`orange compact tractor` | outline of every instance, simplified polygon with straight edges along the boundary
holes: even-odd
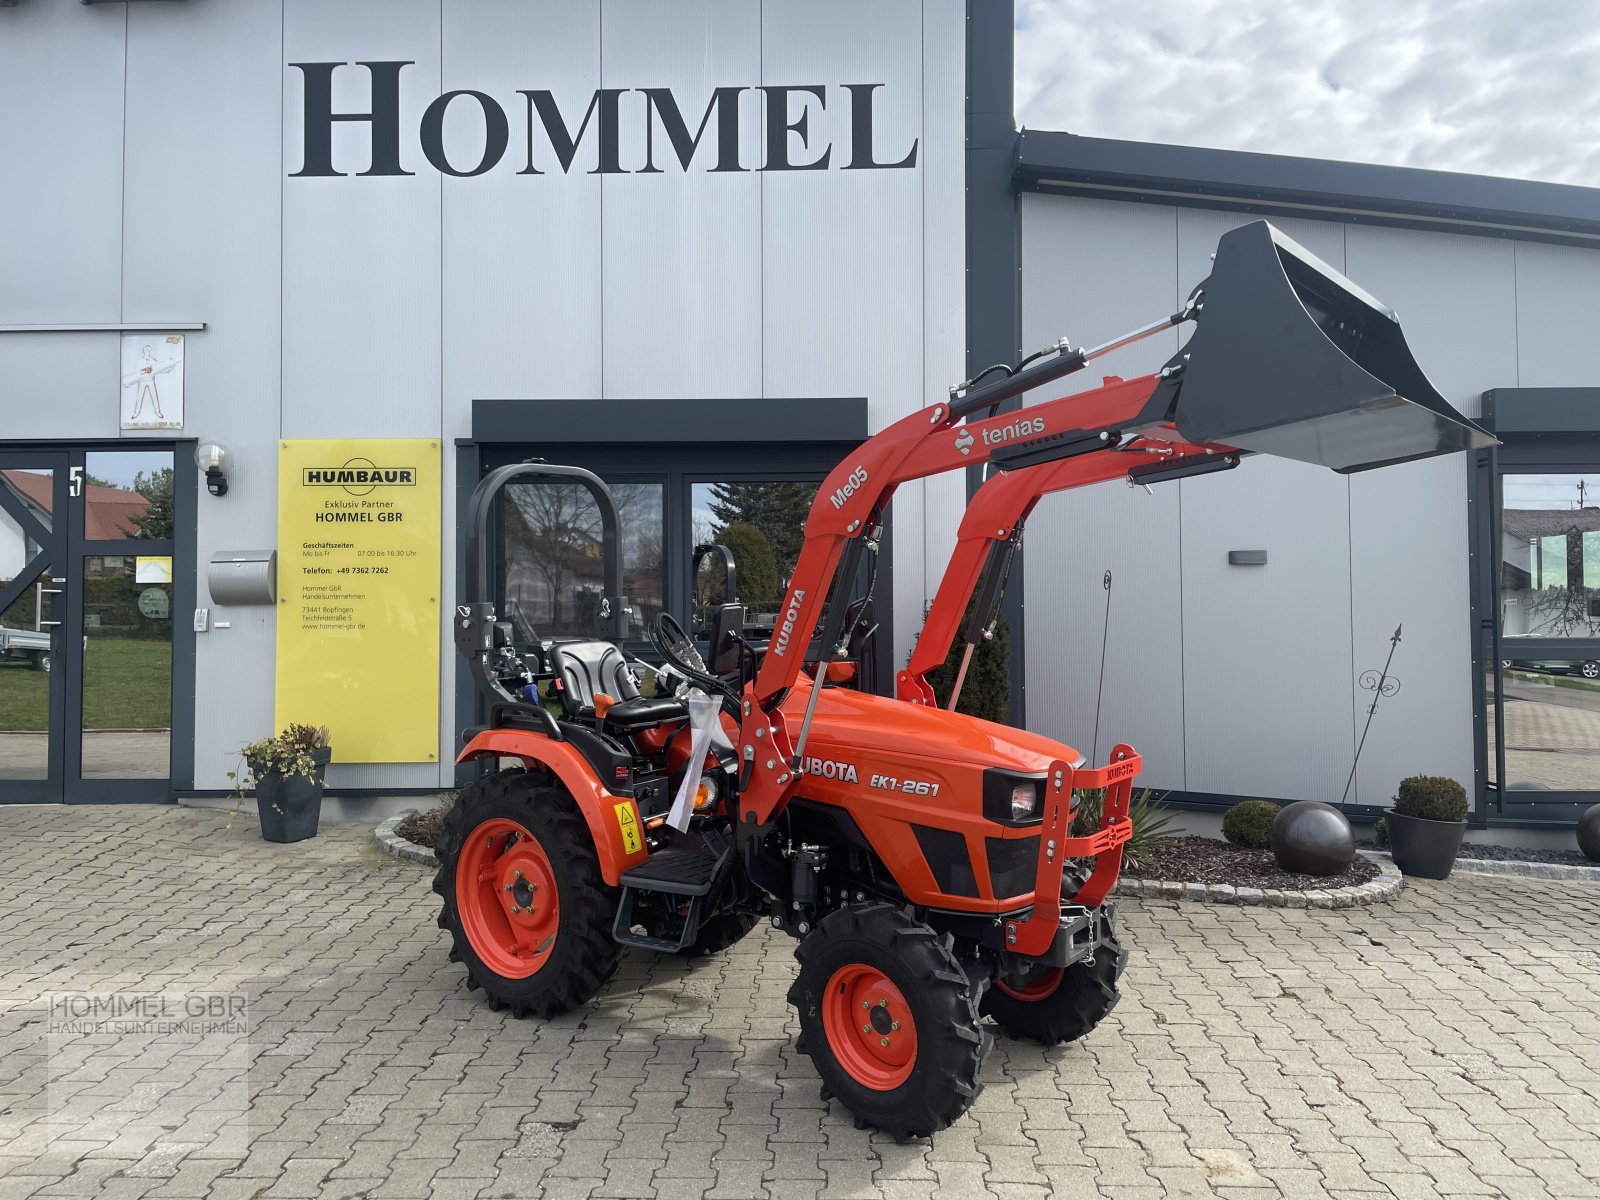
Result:
[[[1412,359],[1393,312],[1262,221],[1223,236],[1210,274],[1178,313],[1101,347],[1074,350],[1064,340],[1015,368],[993,368],[865,441],[821,485],[772,636],[763,647],[746,638],[737,602],[715,610],[704,655],[668,613],[649,630],[663,664],[648,697],[619,646],[625,619],[617,509],[605,484],[583,469],[531,463],[496,469],[478,484],[467,513],[468,592],[455,620],[456,640],[487,703],[485,725],[468,731],[461,760],[503,765],[461,792],[439,846],[440,921],[473,986],[518,1016],[551,1017],[589,1001],[608,980],[623,946],[708,953],[731,945],[763,917],[799,940],[791,1003],[824,1088],[865,1122],[903,1138],[943,1129],[972,1105],[991,1038],[985,1023],[1050,1046],[1088,1034],[1114,1006],[1126,957],[1107,898],[1118,876],[1139,754],[1119,744],[1102,765],[1051,739],[935,707],[922,675],[944,658],[975,581],[984,580],[967,638],[970,647],[997,598],[1024,518],[1042,493],[1121,477],[1147,484],[1233,468],[1249,453],[1268,452],[1348,472],[1491,444],[1492,438],[1445,402]],[[976,464],[989,464],[919,646],[890,699],[836,683],[860,633],[880,530],[897,484]],[[543,641],[523,622],[501,618],[491,597],[489,531],[497,494],[510,482],[582,484],[601,511],[604,582],[594,639]],[[996,416],[999,406],[1131,341],[1180,324],[1193,324],[1191,338],[1160,372]],[[1069,834],[1078,794],[1104,789],[1102,827],[1082,837]]]

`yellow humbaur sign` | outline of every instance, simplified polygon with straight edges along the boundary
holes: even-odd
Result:
[[[276,727],[296,722],[328,726],[338,763],[438,762],[439,756],[439,656],[444,606],[440,602],[441,488],[440,445],[436,438],[280,441]],[[375,665],[381,665],[383,683],[376,689],[371,678]]]

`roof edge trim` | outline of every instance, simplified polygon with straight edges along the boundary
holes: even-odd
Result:
[[[1449,172],[1095,138],[1050,131],[1024,130],[1019,139],[1014,181],[1019,190],[1164,204],[1304,216],[1313,219],[1402,226],[1481,236],[1494,236],[1592,246],[1600,245],[1600,189]]]

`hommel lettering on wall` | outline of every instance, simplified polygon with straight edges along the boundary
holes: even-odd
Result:
[[[593,91],[581,115],[561,108],[550,90],[517,90],[518,100],[508,106],[483,91],[464,89],[447,92],[430,102],[418,121],[417,134],[424,157],[437,171],[462,178],[491,172],[511,155],[513,116],[518,125],[517,175],[570,174],[586,139],[593,147],[588,174],[657,174],[690,171],[697,158],[708,173],[905,169],[916,167],[919,138],[879,156],[874,112],[881,83],[814,84],[720,86],[688,100],[688,118],[683,103],[671,88],[601,88]],[[401,73],[412,61],[290,62],[301,76],[303,105],[302,164],[289,177],[400,176],[416,174],[402,167]],[[363,123],[370,132],[370,166],[354,172],[333,161],[333,127],[336,122]],[[452,106],[471,110],[483,128],[476,158],[458,149],[454,160],[445,150],[443,125]],[[754,164],[740,160],[741,94],[759,92],[766,158]],[[365,69],[371,81],[367,111],[333,111],[333,73],[341,69]],[[848,113],[848,144],[823,138],[814,128],[817,115],[842,108]],[[625,121],[644,130],[644,159],[626,164],[620,155]]]

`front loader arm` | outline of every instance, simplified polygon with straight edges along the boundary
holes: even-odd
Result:
[[[1205,445],[1140,438],[1118,448],[990,476],[972,496],[958,530],[956,547],[943,575],[907,665],[897,676],[896,697],[906,702],[932,705],[936,700],[925,676],[945,662],[979,578],[992,577],[993,583],[985,582],[985,602],[973,613],[967,639],[970,644],[999,597],[1010,562],[1009,549],[1019,540],[1029,515],[1043,496],[1124,477],[1132,481],[1151,466],[1164,478],[1179,478],[1187,468],[1215,461],[1229,466],[1239,461],[1230,447],[1215,443]],[[1123,381],[1107,378],[1107,385]]]
[[[741,821],[766,824],[795,787],[819,687],[811,690],[805,717],[793,735],[777,709],[799,677],[827,597],[876,533],[898,484],[986,461],[1006,471],[1079,459],[1086,471],[1125,468],[1120,448],[1221,447],[1293,458],[1348,473],[1496,443],[1492,435],[1461,414],[1435,389],[1412,357],[1394,312],[1262,220],[1230,231],[1220,239],[1211,272],[1179,312],[1092,349],[1071,349],[1064,339],[998,379],[977,378],[952,389],[951,399],[899,420],[860,445],[826,479],[808,515],[805,540],[767,656],[741,698],[740,760]],[[1198,326],[1187,344],[1158,373],[971,421],[1118,348],[1190,320]],[[1207,462],[1152,461],[1128,472],[1137,483],[1225,467],[1231,455],[1210,455]],[[823,663],[835,656],[845,603],[832,604],[818,657]]]
[[[1161,379],[1153,375],[1129,381],[1116,380],[1094,391],[1039,404],[1024,410],[959,426],[961,407],[942,403],[902,419],[867,440],[835,469],[820,487],[807,518],[805,538],[775,634],[753,688],[752,700],[767,707],[795,684],[845,545],[874,532],[898,485],[986,461],[1004,463],[1017,451],[1045,456],[1043,461],[1088,455],[1106,464],[1108,479],[1125,472],[1127,460],[1104,457],[1123,435],[1109,431],[1138,421]],[[1156,425],[1149,436],[1162,441],[1180,440],[1174,430]]]
[[[839,564],[868,537],[874,535],[899,484],[982,462],[1006,462],[1019,451],[1049,462],[1063,458],[1102,463],[1110,478],[1127,471],[1127,458],[1109,453],[1127,436],[1121,430],[1138,423],[1163,379],[1153,375],[1133,380],[1111,382],[1102,388],[962,425],[958,423],[971,406],[941,403],[902,419],[867,440],[825,479],[808,515],[803,545],[772,639],[757,676],[742,698],[740,753],[742,808],[747,818],[766,823],[796,786],[806,726],[795,735],[776,714],[777,705],[797,683],[831,586],[854,575]],[[833,604],[818,659],[826,661],[833,655],[844,603]],[[1154,441],[1182,440],[1160,420],[1152,422],[1147,436]]]

